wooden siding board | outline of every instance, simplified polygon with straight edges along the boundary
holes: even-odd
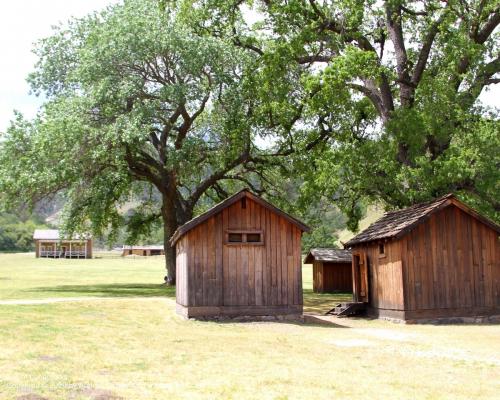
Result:
[[[296,289],[298,297],[298,305],[302,306],[303,302],[303,293],[302,272],[302,268],[301,245],[302,230],[295,228],[296,236],[295,234],[296,239],[295,240],[296,244],[295,249],[295,254],[296,276],[297,282]]]
[[[281,269],[281,304],[284,305],[288,304],[288,270],[287,255],[288,257],[287,247],[288,243],[287,242],[286,225],[284,219],[280,217],[278,220],[279,221],[280,237],[281,261],[280,259]]]
[[[215,260],[216,294],[216,305],[223,305],[224,300],[223,297],[223,232],[223,217],[221,212],[215,216]]]
[[[265,208],[266,238],[265,236],[266,248],[265,269],[266,283],[267,283],[264,291],[265,299],[266,304],[273,304],[273,298],[272,294],[273,290],[273,282],[274,276],[272,264],[273,253],[272,252],[272,234],[270,216],[270,211]]]
[[[481,252],[480,235],[478,223],[476,221],[472,221],[471,225],[472,255],[473,276],[474,282],[474,289],[475,305],[479,307],[484,305],[484,285],[481,266]]]
[[[293,237],[294,236],[293,227],[289,224],[285,224],[287,248],[286,255],[287,281],[287,304],[294,304],[294,272]]]
[[[230,282],[229,275],[230,277],[229,258],[229,249],[227,246],[223,245],[222,251],[223,257],[222,261],[223,265],[223,290],[222,288],[223,294],[223,304],[226,305],[230,304]],[[228,222],[229,214],[227,209],[222,210],[222,217],[223,233],[224,237],[226,232],[228,228]],[[222,239],[225,240],[225,237]]]
[[[248,257],[248,305],[255,305],[255,294],[256,290],[255,283],[255,250],[256,246],[252,245],[247,247]],[[255,202],[251,200],[249,202],[247,199],[247,229],[255,229]]]
[[[483,263],[484,274],[485,278],[485,305],[489,307],[493,306],[493,292],[492,271],[492,266],[490,258],[489,247],[489,241],[488,232],[486,226],[482,225],[481,228],[482,241],[481,242],[482,246],[481,247]]]
[[[277,261],[277,250],[278,244],[276,240],[276,226],[275,222],[276,218],[272,213],[269,214],[270,224],[270,243],[271,257],[270,264],[272,281],[271,288],[271,305],[278,305],[277,298],[278,284],[277,267],[276,269]]]

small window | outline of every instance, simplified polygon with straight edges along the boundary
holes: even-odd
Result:
[[[379,243],[379,255],[385,255],[385,246],[382,242],[380,245]]]
[[[228,236],[228,242],[233,243],[242,243],[243,241],[243,234],[241,233],[229,233]]]
[[[261,234],[259,233],[248,233],[247,236],[247,242],[253,243],[260,242],[261,242]]]
[[[263,232],[259,230],[240,230],[242,231],[234,230],[226,231],[226,238],[225,243],[227,244],[260,245],[264,245],[263,240]]]

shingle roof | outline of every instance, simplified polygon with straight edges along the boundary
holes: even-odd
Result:
[[[354,245],[367,242],[397,238],[402,236],[424,221],[435,212],[451,205],[455,205],[470,215],[478,219],[498,232],[500,232],[500,226],[482,216],[455,198],[453,194],[449,194],[435,200],[419,204],[400,210],[385,213],[382,217],[360,233],[343,245],[348,248]]]
[[[170,244],[173,246],[182,236],[195,227],[208,219],[212,216],[217,214],[227,207],[228,207],[244,197],[247,197],[264,207],[281,216],[295,225],[304,232],[309,232],[311,229],[300,221],[259,197],[250,192],[248,189],[243,189],[232,196],[214,206],[202,214],[192,219],[177,229],[170,239]]]
[[[310,264],[315,260],[336,263],[347,263],[351,262],[352,254],[351,250],[336,249],[326,248],[312,248],[304,259],[304,263]]]
[[[68,238],[61,238],[59,230],[51,229],[35,229],[33,236],[34,241],[35,240],[63,240]],[[85,240],[90,238],[90,236],[84,236],[77,234],[75,234],[72,239],[75,240],[85,239]]]

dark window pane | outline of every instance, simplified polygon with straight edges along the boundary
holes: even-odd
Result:
[[[385,248],[384,244],[379,244],[379,254],[385,254]]]
[[[261,237],[260,233],[248,233],[247,236],[247,242],[261,242]]]
[[[228,236],[228,242],[233,243],[238,243],[242,242],[242,234],[240,233],[229,233]]]

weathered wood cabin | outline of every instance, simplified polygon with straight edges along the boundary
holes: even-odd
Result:
[[[314,248],[309,251],[304,260],[304,264],[313,264],[313,291],[317,293],[330,292],[352,292],[352,255],[350,250],[319,248]]]
[[[406,320],[429,320],[453,317],[472,317],[500,315],[500,247],[499,242],[500,226],[480,215],[450,194],[434,201],[417,205],[400,211],[390,212],[345,244],[353,252],[353,279],[354,301],[367,302],[369,315]]]
[[[124,245],[122,251],[122,256],[136,255],[137,256],[155,256],[164,255],[164,247],[161,245],[144,245],[130,246]]]
[[[72,239],[61,237],[59,230],[49,229],[50,230],[35,229],[33,237],[35,244],[35,254],[37,258],[41,257],[50,258],[67,258],[71,259],[86,258],[92,258],[92,238],[88,236],[75,235]]]
[[[221,316],[274,315],[301,314],[303,304],[301,266],[301,233],[310,230],[306,225],[245,189],[236,194],[180,227],[171,238],[171,244],[176,246],[176,260],[177,282],[176,290],[177,312],[185,317]]]

